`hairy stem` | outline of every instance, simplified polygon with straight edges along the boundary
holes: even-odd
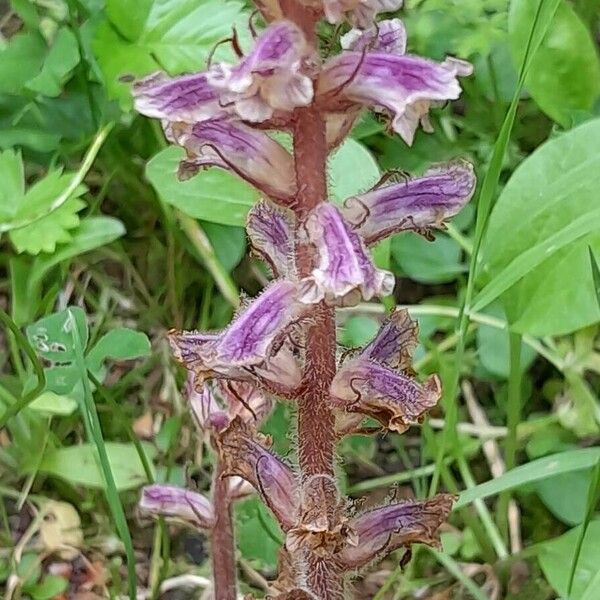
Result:
[[[233,523],[231,512],[231,504],[228,494],[228,479],[223,477],[220,464],[215,470],[213,486],[212,498],[216,519],[212,532],[212,567],[214,591],[214,597],[219,600],[236,600],[236,568]]]

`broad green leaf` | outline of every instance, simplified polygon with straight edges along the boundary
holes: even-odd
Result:
[[[533,60],[524,85],[541,109],[556,121],[566,127],[570,126],[577,111],[590,111],[600,93],[600,60],[592,36],[569,2],[562,0]],[[509,22],[509,37],[516,63],[520,64],[539,0],[516,0],[510,3]]]
[[[65,592],[69,586],[69,581],[63,577],[55,575],[48,575],[39,583],[30,587],[25,591],[35,600],[51,600],[61,596],[63,592]]]
[[[40,72],[26,83],[26,87],[32,91],[47,96],[53,97],[57,96],[61,93],[63,84],[80,61],[78,44],[74,33],[69,28],[63,27],[58,32],[46,57]]]
[[[61,478],[75,485],[81,485],[85,487],[104,489],[104,478],[97,461],[95,444],[87,443],[48,451],[41,462],[39,470],[44,473],[50,474]],[[116,486],[119,491],[134,489],[148,482],[137,451],[132,443],[107,442],[105,445]],[[149,458],[153,458],[157,452],[151,445],[143,445]]]
[[[246,37],[248,16],[244,11],[244,4],[233,0],[209,0],[202,2],[195,0],[144,0],[140,2],[133,0],[109,0],[107,4],[107,19],[98,28],[93,45],[94,52],[105,78],[106,87],[110,96],[118,99],[124,108],[132,108],[130,85],[119,81],[124,74],[143,75],[158,70],[165,70],[171,75],[202,70],[212,49],[218,42],[231,36],[232,27],[236,26],[242,37]],[[232,58],[232,51],[223,44],[217,50],[215,59]]]
[[[466,267],[461,260],[461,249],[457,242],[447,235],[437,234],[433,242],[413,233],[398,234],[392,238],[392,256],[405,275],[414,280],[425,283],[441,283],[455,280],[458,275],[466,271]]]
[[[344,321],[340,334],[339,343],[350,348],[357,348],[365,345],[374,338],[380,326],[379,321],[372,317],[361,315],[363,316],[353,316]]]
[[[258,198],[258,193],[247,184],[228,172],[219,168],[211,168],[203,171],[186,181],[179,181],[176,174],[179,162],[184,158],[184,149],[172,146],[161,151],[148,162],[146,169],[146,175],[164,201],[174,206],[189,216],[210,222],[226,225],[244,226],[247,213]]]
[[[219,262],[226,271],[230,272],[236,267],[245,255],[246,245],[246,234],[244,228],[238,227],[227,226],[216,223],[205,222],[201,224],[202,228],[209,239]]]
[[[571,526],[579,524],[583,521],[586,511],[586,499],[592,470],[587,469],[560,475],[556,477],[540,481],[536,484],[535,489],[547,508],[561,521]]]
[[[600,249],[600,234],[591,227],[599,217],[597,191],[600,184],[600,118],[586,123],[544,144],[519,166],[505,187],[492,212],[482,254],[480,282],[489,284],[474,301],[478,309],[495,299],[496,292],[500,292],[514,331],[536,335],[555,335],[567,333],[594,323],[600,319],[600,310],[595,298],[593,278],[589,265],[588,246]],[[578,285],[567,285],[576,280]]]
[[[0,93],[15,94],[21,93],[25,85],[31,78],[33,74],[37,74],[41,69],[47,51],[47,47],[42,36],[36,32],[28,32],[13,36],[6,48],[0,51]]]
[[[235,504],[236,524],[236,540],[243,557],[247,560],[257,560],[264,567],[276,567],[280,544],[276,539],[283,540],[283,535],[276,521],[272,515],[256,497]]]
[[[0,180],[2,184],[0,187],[0,223],[8,222],[13,218],[17,210],[19,203],[25,192],[24,173],[23,162],[20,153],[15,150],[8,149],[0,153]]]
[[[372,154],[360,143],[349,137],[329,158],[328,171],[329,192],[333,201],[339,204],[343,202],[346,198],[366,191],[378,182],[380,175],[379,167]]]
[[[560,597],[572,600],[594,600],[597,596],[599,589],[590,587],[593,581],[598,579],[600,571],[600,520],[590,521],[584,538],[574,579],[571,594],[567,595],[569,577],[571,566],[570,558],[574,555],[581,526],[572,529],[560,537],[544,543],[538,557],[539,562],[546,578]]]
[[[71,327],[72,320],[70,314],[74,316],[80,339],[86,344],[88,339],[88,330],[85,312],[79,307],[70,307],[69,309],[47,316],[30,325],[26,329],[27,338],[36,351],[47,361],[53,364],[57,363],[61,365],[74,361],[75,357],[72,338]]]
[[[150,355],[150,342],[147,336],[141,332],[126,328],[118,328],[110,331],[103,336],[93,347],[86,356],[86,364],[91,371],[96,372],[101,368],[103,362],[108,359],[117,360],[128,360]]]
[[[459,499],[454,506],[454,510],[466,505],[477,499],[483,499],[506,490],[517,488],[524,485],[553,477],[560,474],[592,468],[600,458],[600,448],[586,448],[566,451],[535,460],[515,468],[499,477],[476,486],[461,493]]]
[[[66,395],[59,395],[51,391],[45,391],[32,402],[29,406],[30,409],[47,415],[64,416],[68,416],[74,413],[77,409],[78,404],[76,400]]]

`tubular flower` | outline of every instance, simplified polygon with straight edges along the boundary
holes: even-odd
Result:
[[[353,29],[343,36],[340,41],[343,49],[361,52],[366,51],[378,52],[401,55],[405,54],[407,41],[407,35],[405,27],[403,23],[400,19],[390,19],[379,22],[377,26],[373,26],[365,30]]]
[[[298,384],[301,376],[300,367],[288,340],[289,330],[303,309],[297,298],[296,284],[289,281],[277,281],[270,286],[242,312],[235,319],[229,327],[219,334],[209,334],[198,332],[172,332],[169,338],[176,358],[187,368],[194,371],[200,382],[212,377],[246,381],[263,380],[293,386]]]
[[[337,407],[349,413],[357,413],[374,418],[387,429],[401,433],[407,429],[409,425],[420,421],[425,413],[437,403],[441,395],[440,381],[436,376],[432,376],[423,384],[418,383],[411,375],[410,366],[411,354],[415,344],[416,328],[404,310],[395,313],[382,327],[376,337],[359,356],[346,362],[341,366],[333,380],[331,387],[332,402]],[[359,426],[350,420],[348,424],[340,425],[340,433],[347,432],[349,426]]]
[[[346,19],[358,27],[365,28],[373,24],[376,14],[383,12],[390,12],[398,10],[403,5],[403,0],[322,0],[322,2],[315,2],[314,0],[304,1],[308,4],[322,4],[325,15],[328,21],[333,24],[342,22]]]
[[[180,121],[192,124],[203,120],[231,115],[236,115],[245,120],[259,122],[270,118],[275,111],[290,111],[297,107],[309,104],[313,97],[312,80],[301,72],[304,59],[308,57],[305,39],[299,28],[289,21],[278,21],[266,29],[256,41],[253,50],[236,65],[221,63],[204,72],[171,78],[161,73],[155,73],[135,83],[133,87],[134,104],[137,111],[147,116],[172,121]]]
[[[412,500],[380,507],[366,512],[352,519],[347,525],[355,531],[356,541],[355,545],[348,544],[340,555],[340,560],[348,570],[363,567],[381,556],[401,547],[408,547],[414,543],[422,543],[439,548],[439,527],[446,519],[452,507],[453,497],[448,494],[440,494],[431,499],[422,501]]]
[[[302,31],[293,23],[283,20],[270,25],[257,40],[251,53],[234,66],[221,63],[207,72],[207,81],[220,92],[221,103],[233,105],[236,112],[242,119],[253,122],[260,122],[269,119],[276,110],[289,111],[309,104],[313,97],[313,87],[311,79],[301,71],[304,61],[308,56],[308,48]]]
[[[252,129],[237,121],[230,119],[210,119],[193,124],[177,123],[168,123],[164,129],[169,140],[185,148],[188,158],[180,163],[179,174],[180,179],[187,179],[194,175],[203,167],[216,166],[230,170],[265,194],[283,202],[290,202],[296,190],[292,157],[284,148],[264,132]]]
[[[422,232],[426,232],[431,228],[443,228],[445,220],[457,214],[471,198],[475,189],[476,180],[472,165],[461,159],[450,163],[437,165],[430,169],[421,177],[379,188],[361,195],[347,198],[341,211],[346,219],[364,239],[367,244],[371,244],[394,233],[410,230]]]
[[[142,512],[156,516],[174,517],[194,526],[205,529],[211,528],[214,523],[214,512],[211,502],[201,494],[173,486],[156,484],[143,488],[139,506]]]
[[[382,52],[358,52],[352,51],[343,53],[329,60],[324,66],[317,83],[317,96],[325,110],[340,111],[340,106],[357,104],[368,106],[389,113],[392,117],[392,128],[410,145],[420,121],[428,130],[427,115],[432,102],[457,99],[461,92],[457,77],[469,75],[472,69],[470,64],[450,57],[440,64],[415,56],[399,55]]]
[[[358,303],[360,299],[369,300],[377,296],[388,296],[393,290],[394,278],[391,273],[376,269],[370,259],[359,235],[352,231],[337,208],[331,204],[321,202],[311,213],[306,221],[305,228],[308,239],[316,248],[318,258],[316,268],[312,271],[311,276],[302,281],[301,302],[314,303],[324,299],[328,304],[346,306]]]
[[[278,520],[284,532],[292,527],[295,521],[297,509],[297,497],[298,493],[295,475],[289,467],[272,453],[268,450],[269,439],[261,439],[245,425],[240,418],[236,417],[226,429],[220,435],[217,443],[221,460],[226,474],[241,477],[250,483],[257,491]]]
[[[260,201],[249,211],[246,228],[252,248],[258,255],[268,263],[275,276],[286,276],[293,272],[294,266],[294,214],[265,201]]]

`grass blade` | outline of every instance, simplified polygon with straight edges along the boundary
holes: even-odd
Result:
[[[600,459],[600,448],[586,448],[582,449],[570,450],[541,458],[515,468],[501,476],[497,478],[478,485],[461,493],[453,508],[457,509],[471,503],[477,499],[482,499],[530,483],[562,474],[580,470],[593,468]]]
[[[596,257],[593,252],[591,246],[588,246],[588,249],[592,272],[595,292],[599,308],[600,306],[600,266]]]
[[[2,429],[8,421],[34,400],[44,389],[46,385],[46,379],[43,367],[39,361],[35,351],[25,336],[10,316],[5,311],[0,308],[0,320],[12,333],[17,344],[26,354],[30,360],[33,366],[37,380],[36,386],[18,401],[6,407],[6,409],[0,417],[0,429]]]
[[[580,529],[570,570],[567,591],[567,597],[571,596],[574,579],[584,539],[590,522],[593,516],[595,507],[600,494],[600,458],[594,468],[591,475],[589,484],[585,518]],[[587,596],[587,589],[583,596]],[[597,593],[598,588],[594,588]]]
[[[459,311],[458,334],[458,341],[455,354],[454,371],[451,381],[444,391],[443,406],[446,412],[446,425],[442,434],[442,440],[436,458],[436,469],[433,475],[430,488],[430,497],[436,493],[441,473],[443,460],[447,450],[451,444],[460,452],[462,447],[457,443],[456,428],[458,413],[457,398],[460,374],[459,370],[463,360],[466,334],[474,291],[475,276],[484,235],[499,181],[505,154],[510,138],[523,85],[532,59],[539,46],[558,7],[560,0],[539,0],[538,6],[525,51],[520,69],[518,82],[494,147],[489,167],[485,175],[480,191],[476,209],[477,213],[473,249],[470,260],[466,292]]]
[[[123,507],[121,503],[111,468],[102,433],[99,419],[92,393],[90,382],[87,376],[87,371],[81,339],[75,323],[75,318],[69,308],[70,328],[74,344],[75,361],[81,375],[84,392],[84,401],[82,407],[82,416],[91,441],[96,445],[101,470],[105,480],[106,487],[105,492],[107,501],[115,523],[119,536],[124,544],[127,562],[128,582],[128,591],[130,600],[136,600],[137,587],[133,546]]]
[[[444,566],[466,589],[471,594],[475,600],[490,600],[483,590],[469,577],[462,571],[458,563],[450,556],[433,548],[429,548],[429,550],[440,564]]]

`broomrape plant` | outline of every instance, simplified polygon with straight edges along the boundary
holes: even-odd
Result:
[[[234,536],[230,508],[233,500],[255,490],[273,513],[285,534],[277,580],[272,583],[269,598],[329,600],[348,597],[348,575],[394,550],[404,548],[409,556],[411,543],[439,544],[438,530],[451,509],[453,497],[442,493],[430,499],[391,503],[362,512],[341,495],[336,479],[336,444],[345,434],[373,432],[366,419],[386,430],[402,433],[437,403],[442,392],[437,375],[419,382],[410,367],[418,329],[404,310],[391,313],[372,342],[350,356],[337,357],[335,309],[393,293],[394,275],[374,266],[367,248],[387,236],[406,230],[429,236],[468,202],[476,185],[473,168],[462,160],[435,166],[422,176],[386,185],[347,199],[340,207],[328,202],[326,167],[328,155],[344,140],[364,109],[371,108],[389,117],[389,128],[410,144],[417,128],[432,129],[427,114],[432,105],[459,98],[459,76],[470,75],[471,65],[450,57],[440,63],[406,54],[406,32],[400,19],[373,21],[378,12],[398,10],[401,0],[260,0],[255,3],[267,24],[247,55],[240,54],[238,64],[213,64],[206,71],[174,78],[157,73],[133,84],[136,110],[161,121],[167,138],[187,151],[178,173],[184,179],[211,165],[229,170],[259,189],[263,197],[248,213],[247,231],[253,250],[268,263],[275,278],[262,294],[246,305],[222,333],[174,331],[169,335],[175,358],[189,370],[188,396],[197,424],[216,452],[212,497],[157,484],[143,489],[141,508],[149,513],[177,517],[209,532],[212,542],[214,598],[232,600],[236,597]],[[295,403],[297,464],[289,465],[269,450],[270,442],[258,430],[274,399]],[[332,24],[347,20],[354,28],[341,38],[342,52],[325,60],[320,56],[315,29],[322,16]],[[274,130],[291,133],[294,152],[289,152],[269,134]]]

